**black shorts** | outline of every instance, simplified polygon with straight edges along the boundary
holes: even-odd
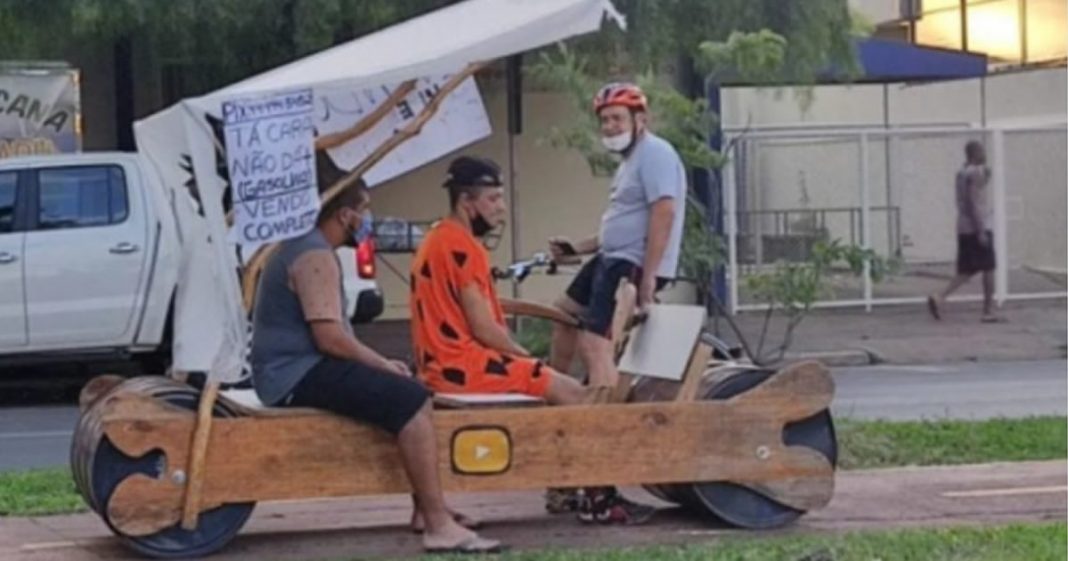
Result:
[[[584,330],[609,338],[616,303],[615,296],[620,280],[626,278],[637,285],[640,281],[642,274],[642,268],[624,259],[608,258],[598,254],[583,266],[573,280],[566,292],[569,298],[584,308],[580,317]],[[656,291],[661,290],[669,280],[658,277]]]
[[[285,406],[317,408],[379,427],[395,435],[399,433],[426,403],[431,394],[422,384],[410,378],[372,368],[361,363],[325,358],[308,372],[285,402]]]
[[[986,230],[985,235],[988,242],[984,247],[980,242],[979,234],[958,234],[958,243],[957,272],[962,275],[971,275],[981,272],[993,271],[996,267],[996,258],[993,243],[993,233]]]

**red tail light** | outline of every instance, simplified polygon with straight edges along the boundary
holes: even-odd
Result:
[[[368,238],[358,244],[356,251],[356,263],[358,275],[362,278],[367,279],[374,278],[376,273],[375,254],[375,247],[373,238]]]

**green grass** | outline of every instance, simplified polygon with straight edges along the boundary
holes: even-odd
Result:
[[[525,317],[520,320],[520,324],[516,339],[518,343],[528,350],[534,356],[544,358],[548,356],[550,350],[551,340],[552,324],[550,321],[538,318],[531,318]]]
[[[16,515],[21,516],[50,515],[86,511],[87,507],[75,488],[70,472],[66,468],[5,473],[0,473],[0,516]]]
[[[728,538],[713,544],[605,550],[523,552],[490,557],[504,561],[1063,561],[1068,553],[1066,546],[1067,531],[1064,523],[986,527],[960,527],[951,529],[862,532],[833,535],[786,536],[768,538]],[[439,556],[422,558],[443,560],[460,558]]]
[[[974,421],[865,422],[837,420],[841,469],[856,469],[919,465],[946,465],[1008,461],[1026,461],[1068,458],[1068,420],[1063,417],[1036,417],[1025,419]],[[55,514],[84,511],[86,507],[74,487],[69,470],[58,470],[0,473],[0,516],[22,516]]]
[[[1068,420],[1064,417],[1034,417],[1023,419],[997,419],[981,421],[971,421],[861,422],[846,420],[836,421],[840,450],[840,468],[845,469],[879,468],[912,465],[948,465],[1002,461],[1026,461],[1068,458]]]

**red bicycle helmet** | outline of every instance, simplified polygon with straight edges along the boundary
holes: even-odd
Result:
[[[637,85],[631,83],[615,82],[603,86],[594,97],[593,104],[594,113],[598,113],[606,107],[617,105],[627,107],[634,111],[647,111],[647,100],[645,95]]]

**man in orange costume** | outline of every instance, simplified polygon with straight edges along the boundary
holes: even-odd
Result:
[[[448,189],[451,213],[428,232],[412,262],[410,281],[412,293],[410,299],[412,336],[418,375],[436,393],[518,393],[543,398],[550,404],[562,405],[582,403],[586,390],[574,379],[558,372],[533,357],[510,336],[494,285],[489,256],[480,239],[505,222],[506,207],[499,166],[491,160],[464,156],[451,162],[444,188]],[[591,522],[636,524],[649,520],[655,509],[628,501],[611,488],[585,489],[585,500],[577,507],[580,520]]]

